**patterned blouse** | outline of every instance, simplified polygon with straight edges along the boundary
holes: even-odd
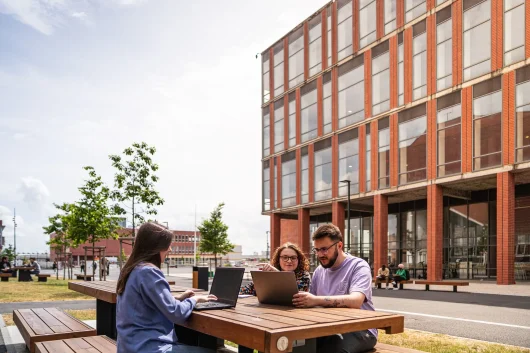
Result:
[[[300,291],[305,291],[305,292],[309,291],[309,288],[311,280],[310,273],[307,271],[300,271],[302,272],[295,271],[296,278],[299,292]],[[256,295],[256,293],[253,282],[251,282],[245,286],[241,287],[240,292],[240,294],[251,295]]]

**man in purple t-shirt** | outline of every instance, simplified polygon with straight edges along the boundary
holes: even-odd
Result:
[[[343,238],[339,228],[332,224],[327,224],[319,227],[312,235],[313,245],[313,251],[318,257],[320,265],[314,272],[309,292],[300,292],[293,297],[293,304],[297,307],[316,307],[314,306],[352,308],[366,310],[375,310],[372,301],[372,279],[370,267],[365,260],[343,253]],[[377,329],[368,330],[317,338],[317,353],[359,353],[371,350],[377,344]]]

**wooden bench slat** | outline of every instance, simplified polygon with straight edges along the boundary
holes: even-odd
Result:
[[[97,349],[102,352],[116,353],[117,347],[116,342],[115,342],[106,336],[93,336],[95,337],[90,337],[90,341],[93,347]]]
[[[56,341],[51,341],[39,343],[36,346],[36,352],[43,353],[73,353],[73,351],[61,340],[54,340]]]
[[[75,338],[44,342],[36,343],[36,352],[41,353],[117,353],[117,343],[105,336],[93,336],[91,337]]]
[[[21,315],[31,328],[35,334],[40,335],[52,334],[54,333],[31,309],[20,309],[19,311]]]
[[[92,327],[84,323],[73,318],[64,312],[56,308],[47,308],[46,310],[51,314],[57,318],[61,323],[67,327],[72,331],[81,331],[92,330]]]
[[[52,330],[56,333],[59,333],[66,332],[70,331],[68,327],[67,327],[60,321],[44,309],[42,308],[35,308],[37,309],[32,309],[35,314]]]

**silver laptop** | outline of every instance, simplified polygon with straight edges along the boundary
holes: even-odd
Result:
[[[196,304],[194,310],[207,310],[231,308],[236,306],[239,292],[245,269],[243,268],[217,268],[214,277],[210,293],[216,296],[218,299],[217,301],[205,302]]]
[[[277,272],[261,271],[251,271],[252,277],[259,303],[266,304],[292,306],[293,296],[299,292],[295,274],[294,272],[281,271]]]

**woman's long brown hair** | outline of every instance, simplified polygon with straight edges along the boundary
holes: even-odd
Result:
[[[173,239],[173,234],[168,230],[154,223],[144,223],[139,229],[135,241],[132,253],[121,271],[117,285],[117,294],[121,294],[125,291],[126,284],[131,272],[142,262],[151,264],[160,268],[161,264],[160,252],[168,249]]]
[[[288,242],[282,245],[276,249],[271,260],[272,265],[279,270],[282,271],[280,264],[280,258],[281,252],[285,249],[291,249],[295,251],[297,255],[298,259],[298,265],[294,272],[300,272],[309,271],[309,261],[298,246],[292,243]]]

